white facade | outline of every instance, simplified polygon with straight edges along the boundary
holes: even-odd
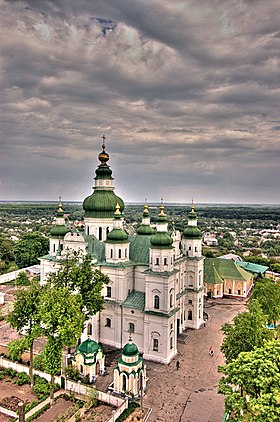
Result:
[[[178,335],[189,328],[198,329],[203,323],[203,299],[204,295],[203,276],[203,262],[201,241],[199,237],[191,239],[177,231],[168,232],[168,223],[162,207],[157,226],[156,234],[149,233],[150,222],[148,209],[145,205],[142,223],[143,231],[128,237],[128,239],[118,240],[107,235],[115,230],[123,230],[123,218],[115,217],[102,219],[99,214],[98,218],[85,217],[85,233],[74,231],[67,233],[63,241],[63,253],[67,250],[79,250],[86,254],[89,238],[96,246],[96,250],[101,251],[99,256],[94,255],[94,266],[111,279],[110,285],[104,286],[102,293],[105,298],[105,309],[100,313],[89,318],[90,330],[86,327],[81,339],[82,342],[89,337],[98,342],[118,348],[122,348],[128,341],[130,335],[145,359],[168,364],[177,353],[177,347]],[[54,271],[59,267],[59,262],[50,251],[50,256],[41,258],[41,279],[44,280],[48,271]],[[98,189],[110,189],[111,185],[103,181],[98,183]],[[170,239],[170,245],[160,244],[162,237],[166,240]],[[196,226],[197,221],[192,216],[191,225]],[[159,240],[150,242],[155,236],[159,236]],[[102,167],[106,169],[107,164],[103,162]],[[53,245],[52,238],[49,244]]]

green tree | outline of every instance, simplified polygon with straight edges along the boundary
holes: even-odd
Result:
[[[25,286],[30,285],[30,282],[28,277],[25,271],[20,271],[22,272],[19,272],[15,280],[15,284],[18,286]]]
[[[9,342],[8,347],[8,358],[14,361],[18,361],[20,358],[22,353],[26,351],[28,348],[28,344],[25,337],[20,339],[16,339]]]
[[[33,281],[28,289],[21,290],[17,292],[17,297],[12,310],[8,317],[8,321],[14,329],[15,328],[19,333],[25,333],[25,348],[30,350],[30,362],[29,371],[31,387],[33,388],[34,383],[33,368],[33,349],[34,341],[40,334],[39,298],[42,293],[43,287],[37,282]]]
[[[224,334],[221,350],[225,356],[227,363],[237,358],[240,353],[250,351],[256,347],[262,346],[265,340],[272,338],[273,334],[266,326],[267,318],[263,313],[259,303],[255,300],[248,303],[248,311],[239,314],[233,319],[233,323],[226,323],[221,327]]]
[[[273,340],[266,343],[261,347],[249,352],[243,352],[236,359],[222,367],[218,370],[224,374],[219,383],[219,393],[225,394],[225,410],[229,413],[229,417],[228,421],[257,422],[276,422],[280,420],[280,344],[279,340]]]
[[[48,252],[49,246],[49,239],[39,233],[27,233],[22,236],[20,241],[14,246],[14,254],[16,263],[20,269],[38,263],[38,257],[44,255]]]
[[[268,322],[276,324],[276,322],[280,317],[280,285],[270,280],[270,279],[263,278],[260,280],[256,281],[251,298],[250,297],[250,302],[255,299],[258,301],[263,311],[263,313],[267,315]]]
[[[83,305],[81,294],[77,293],[73,294],[68,288],[56,286],[49,282],[40,297],[39,310],[42,332],[47,338],[47,342],[44,351],[44,366],[46,370],[51,376],[51,387],[50,396],[52,403],[54,396],[54,380],[55,374],[59,373],[61,369],[62,355],[63,348],[67,346],[75,345],[82,332],[85,317],[82,311]],[[49,279],[53,281],[59,276],[55,274],[51,274]]]
[[[54,285],[66,287],[70,289],[71,291],[80,293],[82,297],[84,309],[90,316],[103,309],[104,299],[101,295],[101,291],[104,285],[110,281],[109,277],[105,275],[98,270],[93,270],[91,259],[90,255],[84,256],[76,255],[67,255],[63,261],[63,264],[56,275],[50,279]]]
[[[3,237],[0,237],[0,269],[5,269],[8,265],[10,262],[14,260],[13,249],[13,242],[10,240]]]

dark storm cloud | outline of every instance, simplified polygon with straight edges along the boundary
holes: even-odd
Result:
[[[22,198],[55,199],[60,193],[67,199],[81,200],[90,193],[100,145],[101,134],[105,132],[117,189],[126,200],[141,200],[147,196],[154,201],[163,195],[166,201],[189,201],[193,196],[198,201],[225,202],[275,202],[279,178],[279,58],[280,36],[279,19],[280,5],[277,0],[257,1],[206,0],[200,1],[138,0],[52,1],[0,1],[2,8],[0,36],[2,57],[1,102],[1,149],[3,160],[0,185],[2,199]]]

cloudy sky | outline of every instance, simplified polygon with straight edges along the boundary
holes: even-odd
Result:
[[[162,195],[165,202],[188,202],[237,203],[279,203],[280,165],[280,0],[50,0],[0,1],[1,95],[1,136],[0,200],[56,200],[60,194],[64,200],[82,200],[92,192],[93,179],[103,132],[107,138],[107,145],[117,193],[126,201],[159,201]]]

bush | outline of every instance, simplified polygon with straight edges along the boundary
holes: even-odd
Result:
[[[25,384],[29,384],[30,382],[30,378],[26,373],[22,372],[21,372],[17,374],[16,379],[14,382],[14,384],[20,385],[20,386]]]
[[[73,366],[69,366],[65,368],[65,373],[68,377],[70,379],[74,381],[78,381],[80,378],[80,374],[78,370],[74,367]]]
[[[42,378],[37,375],[35,375],[35,381],[34,388],[33,388],[35,393],[39,399],[40,400],[48,397],[50,393],[50,389],[51,385],[46,379]],[[54,384],[54,390],[55,392],[59,390],[60,388],[61,387],[57,384]]]
[[[43,371],[45,370],[44,365],[44,358],[43,354],[39,354],[34,357],[34,360],[33,365],[34,369],[38,370]]]

